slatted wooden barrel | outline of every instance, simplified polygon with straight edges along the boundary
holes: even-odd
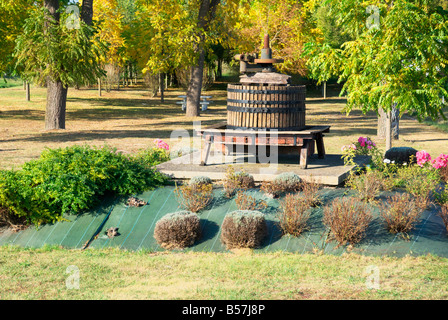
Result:
[[[281,131],[301,130],[305,128],[305,110],[306,86],[274,85],[257,85],[229,84],[227,91],[227,129],[263,129],[270,130],[275,129]]]

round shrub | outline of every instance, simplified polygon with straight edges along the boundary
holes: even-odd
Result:
[[[238,248],[254,248],[259,246],[263,241],[267,234],[267,225],[263,214],[258,211],[242,210],[238,210],[227,214],[224,219],[222,226],[221,240],[227,249]]]
[[[292,172],[286,172],[278,175],[271,181],[266,181],[262,183],[261,188],[267,194],[272,197],[277,197],[286,192],[295,192],[300,190],[302,186],[302,181],[300,177],[296,174]]]
[[[189,183],[191,186],[208,185],[213,184],[211,179],[209,177],[205,176],[195,176],[191,178]]]
[[[181,249],[192,245],[199,239],[201,230],[200,225],[200,219],[196,214],[189,211],[181,211],[177,212],[171,213],[162,217],[156,224],[154,232],[154,237],[160,246],[166,249]]]
[[[253,188],[255,187],[255,182],[253,176],[243,171],[239,171],[235,172],[233,167],[231,165],[226,171],[225,177],[223,181],[223,186],[226,196],[230,198],[239,190],[243,190]]]
[[[300,188],[301,179],[298,175],[293,172],[285,172],[278,175],[274,178],[274,182],[282,186],[283,187],[285,191],[295,190]]]

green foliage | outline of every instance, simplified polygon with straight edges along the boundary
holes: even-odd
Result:
[[[435,196],[436,202],[441,205],[448,205],[448,183],[441,188],[434,194]]]
[[[369,170],[362,174],[351,174],[349,178],[346,182],[347,186],[356,191],[357,197],[361,200],[369,202],[370,201],[374,201],[375,199],[383,189],[384,181],[383,183],[384,175],[379,171],[373,170]]]
[[[116,150],[108,147],[94,148],[87,146],[75,146],[62,149],[48,149],[44,151],[39,159],[26,163],[20,171],[1,171],[0,206],[6,207],[17,215],[27,218],[29,223],[38,224],[60,220],[64,213],[78,214],[90,209],[99,202],[104,194],[109,193],[116,195],[126,195],[138,193],[163,183],[166,179],[149,166],[144,165],[138,160],[116,152]]]
[[[136,158],[146,165],[151,166],[157,165],[159,164],[170,160],[170,154],[166,149],[154,147],[153,148],[149,148],[141,151],[136,155]]]
[[[27,0],[3,1],[0,1],[0,74],[5,73],[11,74],[15,63],[13,56],[16,38],[22,31],[22,26],[29,15],[34,9],[33,6],[34,0]]]
[[[341,95],[347,95],[347,104],[345,110],[348,114],[353,108],[359,108],[364,112],[381,108],[388,112],[396,102],[402,115],[404,111],[413,112],[421,119],[428,117],[435,119],[440,115],[443,117],[442,109],[444,105],[440,97],[448,97],[447,67],[446,46],[448,31],[448,12],[438,7],[432,5],[432,1],[421,1],[397,0],[392,3],[378,2],[361,2],[353,0],[336,1],[332,0],[328,2],[339,24],[354,40],[343,43],[342,49],[332,47],[327,43],[310,43],[307,47],[308,64],[312,76],[322,82],[333,75],[339,77],[338,81],[344,83]],[[370,14],[365,11],[370,4],[378,6],[380,14],[380,28],[366,28],[366,22]]]
[[[105,53],[106,47],[102,41],[90,41],[95,35],[95,30],[80,20],[80,29],[69,29],[63,21],[67,20],[68,16],[65,12],[61,12],[60,23],[54,21],[48,22],[49,11],[43,7],[39,9],[33,10],[23,27],[23,31],[18,37],[16,42],[15,55],[17,61],[16,68],[23,69],[23,74],[28,78],[41,83],[45,82],[48,77],[54,81],[61,81],[66,86],[77,84],[92,84],[97,82],[97,78],[105,75],[98,58]]]
[[[395,185],[398,187],[404,188],[404,190],[420,200],[428,200],[434,194],[437,187],[440,182],[440,177],[438,174],[437,170],[433,170],[432,168],[422,168],[416,165],[415,165],[398,168],[396,176],[396,181]]]

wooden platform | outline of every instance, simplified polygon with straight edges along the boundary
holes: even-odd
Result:
[[[227,129],[227,125],[224,123],[202,129],[196,133],[203,138],[205,143],[201,153],[201,165],[207,165],[212,144],[221,145],[221,152],[228,155],[234,151],[236,145],[253,146],[275,146],[279,148],[286,147],[292,147],[297,148],[300,156],[299,161],[299,165],[301,169],[307,169],[308,165],[308,157],[314,155],[314,142],[316,145],[319,159],[325,159],[325,150],[323,138],[325,133],[329,132],[331,126],[308,126],[302,130],[292,131],[280,131],[250,130]]]
[[[225,176],[225,172],[230,165],[234,166],[236,170],[242,170],[253,175],[255,181],[259,182],[272,180],[276,176],[283,172],[294,172],[299,175],[302,179],[307,180],[313,178],[323,185],[332,186],[338,186],[348,177],[349,173],[354,167],[352,166],[345,166],[340,154],[327,154],[325,159],[319,159],[317,155],[309,156],[307,169],[302,169],[299,164],[296,156],[279,156],[277,163],[257,163],[254,155],[243,153],[235,153],[231,155],[226,155],[218,150],[211,150],[208,161],[206,166],[201,166],[201,152],[199,151],[158,165],[157,170],[170,176],[174,179],[189,179],[195,176],[202,175],[207,176],[213,180],[222,180]],[[358,156],[354,161],[360,166],[367,164],[369,159],[365,156]]]

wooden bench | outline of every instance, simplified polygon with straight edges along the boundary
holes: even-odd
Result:
[[[203,101],[200,102],[202,111],[206,111],[208,109],[208,105],[214,101],[208,100],[209,99],[213,97],[211,96],[202,96],[199,98]],[[186,95],[180,95],[179,98],[182,98],[182,100],[175,103],[183,105],[182,106],[182,111],[186,111],[187,97]]]
[[[325,158],[325,150],[323,138],[325,133],[329,132],[330,126],[307,126],[305,129],[296,131],[276,131],[272,133],[262,130],[240,130],[226,129],[226,124],[218,124],[198,131],[196,133],[204,138],[205,144],[201,152],[201,165],[206,165],[209,155],[212,143],[223,145],[223,153],[228,154],[229,150],[229,146],[238,145],[247,145],[266,146],[275,145],[281,147],[287,146],[299,148],[299,164],[301,168],[306,169],[308,164],[308,156],[314,153],[314,141],[316,144],[319,159]]]

